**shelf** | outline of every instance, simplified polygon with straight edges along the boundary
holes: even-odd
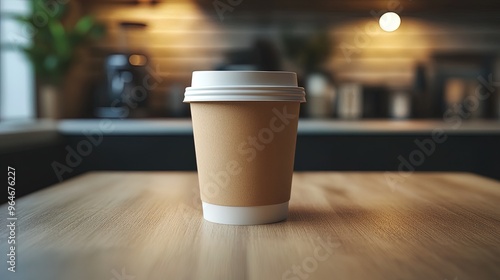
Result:
[[[334,120],[308,120],[304,119],[299,121],[298,135],[321,134],[391,134],[395,135],[404,134],[428,134],[437,129],[442,129],[450,134],[500,134],[500,121],[489,120],[473,121],[464,122],[458,126],[456,122],[452,123],[436,120],[358,120],[354,121]],[[95,131],[100,130],[103,134],[116,135],[179,135],[192,134],[191,119],[155,119],[153,120],[64,120],[59,122],[58,126],[58,130],[61,134],[68,135],[81,135],[85,131]],[[112,127],[108,129],[99,129],[104,125]]]

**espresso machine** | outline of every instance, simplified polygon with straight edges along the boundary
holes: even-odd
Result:
[[[137,38],[145,35],[144,29],[148,26],[144,23],[132,22],[120,22],[119,43],[120,47],[119,51],[108,54],[104,61],[105,77],[104,83],[95,94],[94,117],[103,118],[128,118],[147,117],[147,110],[149,91],[149,85],[144,83],[148,75],[149,63],[149,59],[144,50],[137,47],[133,47],[129,44],[131,35],[135,34]],[[147,42],[147,40],[143,39],[138,42]]]

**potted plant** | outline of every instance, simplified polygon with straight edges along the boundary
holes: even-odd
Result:
[[[96,22],[91,16],[86,15],[76,20],[74,24],[70,24],[68,18],[69,2],[61,4],[57,1],[37,0],[30,0],[31,12],[26,15],[14,14],[10,13],[2,15],[13,19],[22,24],[25,31],[29,34],[31,43],[27,45],[10,45],[23,52],[31,62],[36,77],[39,109],[38,115],[43,118],[50,118],[55,119],[61,117],[60,96],[63,83],[67,74],[77,59],[76,51],[89,39],[101,37],[104,33],[104,27]]]
[[[285,51],[285,55],[298,66],[307,74],[315,72],[323,72],[323,65],[331,54],[332,46],[331,39],[330,39],[326,30],[320,30],[312,34],[299,34],[292,31],[285,31],[282,35],[282,41]]]
[[[302,34],[289,31],[283,33],[282,38],[285,54],[299,69],[302,73],[302,82],[305,86],[308,97],[305,106],[306,112],[308,116],[316,118],[324,118],[332,116],[334,108],[334,90],[331,75],[324,67],[331,53],[332,47],[332,43],[327,31],[320,29],[314,33]]]

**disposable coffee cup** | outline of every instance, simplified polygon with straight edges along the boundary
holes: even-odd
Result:
[[[192,86],[186,89],[184,102],[190,103],[193,126],[198,175],[204,220],[221,224],[244,225],[264,224],[286,220],[288,213],[288,204],[290,197],[300,103],[305,102],[305,93],[303,87],[298,87],[296,74],[291,72],[251,71],[195,71],[192,77]]]

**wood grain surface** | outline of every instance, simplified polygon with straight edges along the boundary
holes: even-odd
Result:
[[[254,226],[226,226],[203,221],[195,172],[96,172],[86,174],[17,200],[16,273],[7,271],[7,226],[0,226],[2,263],[0,279],[136,280],[157,279],[426,279],[452,280],[500,278],[500,182],[465,173],[411,173],[396,187],[389,186],[383,173],[347,172],[296,173],[294,177],[289,219],[282,223]],[[7,208],[5,204],[0,208],[6,225]]]

